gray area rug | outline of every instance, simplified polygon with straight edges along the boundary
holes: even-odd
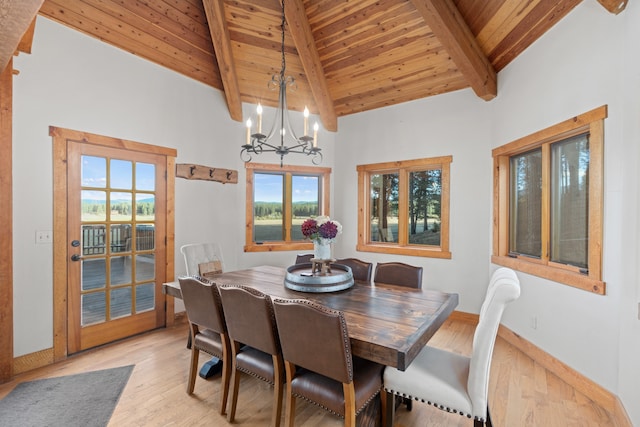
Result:
[[[135,365],[130,365],[116,368],[26,382],[18,384],[4,399],[0,400],[0,427],[42,427],[46,426],[57,427],[72,427],[107,426],[117,403]]]

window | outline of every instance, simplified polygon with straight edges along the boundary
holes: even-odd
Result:
[[[396,254],[443,258],[452,258],[449,249],[449,183],[451,156],[443,157],[363,165],[358,166],[358,207],[359,212],[358,225],[359,229],[357,251],[392,253]]]
[[[493,262],[528,273],[600,294],[606,293],[601,274],[602,260],[603,158],[604,120],[607,116],[607,107],[603,106],[493,150],[494,168],[494,223]]]
[[[330,168],[310,167],[246,163],[247,176],[246,209],[246,238],[245,251],[250,252],[313,249],[313,243],[304,239],[300,226],[306,218],[329,214]]]

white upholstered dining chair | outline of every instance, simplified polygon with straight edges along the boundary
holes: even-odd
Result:
[[[489,375],[493,350],[502,314],[506,305],[519,297],[520,293],[519,281],[514,271],[507,268],[500,268],[492,275],[480,313],[474,336],[471,357],[461,355],[426,345],[404,372],[391,367],[386,367],[383,378],[384,388],[386,392],[429,404],[446,411],[459,414],[474,419],[474,426],[492,426],[488,404]]]
[[[222,272],[223,266],[223,260],[220,245],[215,243],[194,243],[183,245],[180,249],[185,261],[186,272],[188,276],[194,276],[198,275],[203,276],[207,276],[208,271],[201,271],[204,266],[211,268],[215,266],[217,268]]]

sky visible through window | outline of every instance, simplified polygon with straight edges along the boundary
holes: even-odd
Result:
[[[107,180],[107,159],[102,157],[86,156],[82,156],[82,186],[87,187],[106,188]],[[111,177],[110,184],[110,188],[116,188],[126,190],[132,190],[133,162],[115,159],[110,159],[110,171]],[[155,165],[151,164],[139,162],[135,163],[136,171],[136,190],[141,191],[154,191],[155,187]],[[105,200],[105,192],[99,191],[84,190],[82,197],[85,200]],[[132,201],[132,193],[128,192],[117,193],[119,199]]]
[[[266,174],[260,173],[255,175],[254,192],[254,200],[257,202],[282,202],[283,186],[283,176],[278,174]],[[308,176],[294,175],[292,179],[292,202],[314,201],[318,201],[318,186],[319,178],[316,176]]]

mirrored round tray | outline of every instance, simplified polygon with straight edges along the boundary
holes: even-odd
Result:
[[[312,263],[302,263],[288,267],[284,282],[285,287],[294,290],[304,292],[314,292],[316,293],[341,291],[349,288],[354,285],[353,275],[350,267],[339,264],[330,264],[330,271],[323,273],[313,271]]]

